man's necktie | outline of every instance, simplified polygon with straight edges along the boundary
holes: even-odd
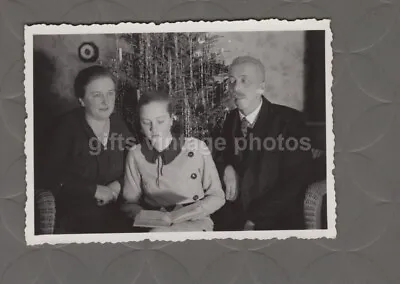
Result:
[[[250,124],[246,118],[247,117],[243,117],[243,119],[241,121],[241,129],[243,136],[243,137],[247,137],[248,128],[250,125]]]

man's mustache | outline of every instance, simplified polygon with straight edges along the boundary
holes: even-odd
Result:
[[[237,99],[241,99],[246,98],[246,95],[245,95],[241,93],[234,93],[233,96],[233,98]]]

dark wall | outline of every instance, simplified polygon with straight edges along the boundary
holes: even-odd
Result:
[[[312,169],[313,171],[311,183],[313,182],[326,179],[326,156],[324,151],[326,150],[326,122],[325,113],[326,89],[325,76],[326,72],[325,67],[325,31],[306,31],[305,42],[306,46],[305,51],[305,77],[304,92],[305,96],[304,107],[304,111],[310,131],[312,141],[312,145],[314,149],[314,154],[319,152],[318,156],[315,156]]]
[[[325,85],[325,31],[307,31],[305,38],[306,38],[305,43],[306,44],[304,61],[305,65],[305,77],[304,92],[305,96],[304,111],[308,124],[312,132],[313,143],[314,147],[325,151],[326,136],[325,131],[325,102],[326,98]]]
[[[306,33],[305,66],[305,88],[304,92],[305,94],[305,105],[304,112],[306,113],[308,121],[313,122],[325,122],[325,31],[309,31]]]

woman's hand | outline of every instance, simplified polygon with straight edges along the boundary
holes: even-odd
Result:
[[[226,189],[226,199],[229,201],[235,201],[238,195],[238,180],[236,172],[234,168],[230,165],[228,165],[225,169],[223,179]]]
[[[115,196],[112,190],[106,186],[101,185],[97,185],[95,196],[96,201],[97,199],[97,204],[100,206],[106,205],[107,204],[114,200],[114,196]]]
[[[114,195],[114,200],[117,200],[121,190],[121,186],[119,182],[118,181],[114,181],[107,185],[107,187],[111,190]]]

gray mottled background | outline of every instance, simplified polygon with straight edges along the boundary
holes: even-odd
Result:
[[[126,0],[87,1],[39,0],[0,0],[0,213],[0,283],[171,283],[319,283],[394,283],[400,283],[400,152],[396,147],[400,142],[400,95],[399,91],[400,57],[400,0],[305,0],[258,0],[171,1],[155,0],[138,1]],[[182,243],[138,243],[107,245],[94,244],[33,247],[27,248],[24,241],[25,161],[23,145],[24,140],[23,27],[25,23],[49,22],[54,23],[68,22],[73,23],[134,21],[144,22],[208,19],[243,19],[268,17],[288,18],[332,18],[334,57],[334,131],[336,135],[336,188],[338,203],[338,239],[333,240],[235,241],[189,241]]]

